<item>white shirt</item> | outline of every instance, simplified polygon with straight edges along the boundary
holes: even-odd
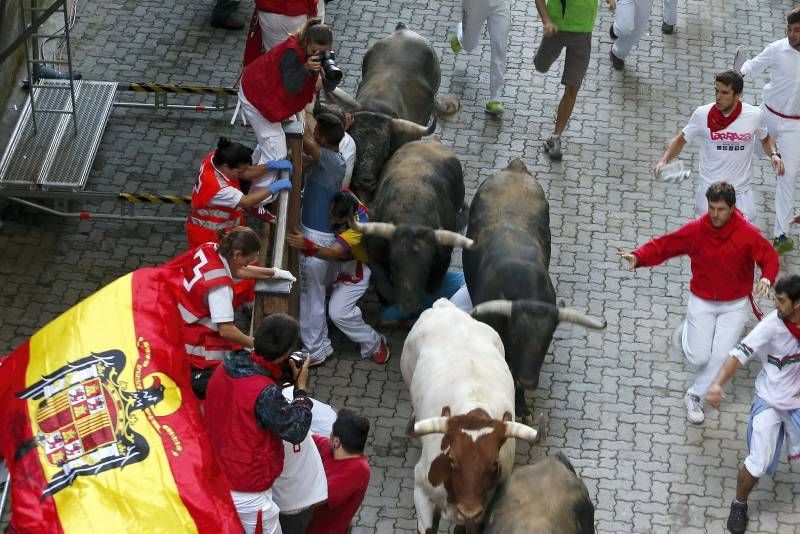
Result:
[[[707,125],[709,111],[714,103],[697,107],[683,131],[683,135],[687,142],[700,144],[699,175],[704,184],[710,184],[717,181],[725,181],[733,185],[737,193],[749,191],[752,174],[751,167],[755,143],[764,139],[768,134],[764,115],[760,108],[744,103],[739,117],[726,129],[716,132],[711,132]]]
[[[341,187],[345,188],[349,187],[354,167],[356,155],[356,145],[354,139],[349,134],[345,132],[344,136],[340,142],[339,151],[342,156],[345,160],[346,167],[345,174]]]
[[[211,321],[216,324],[230,322],[234,322],[234,316],[233,303],[234,293],[233,288],[226,285],[221,285],[215,287],[208,291],[207,298]],[[228,275],[236,281],[237,279],[233,278],[227,261],[224,257],[220,255],[223,264]]]
[[[326,500],[328,496],[326,475],[319,452],[313,439],[310,430],[299,447],[283,440],[284,452],[283,470],[272,486],[273,500],[282,512],[298,511]]]
[[[755,77],[766,69],[770,68],[770,82],[763,87],[763,102],[774,110],[785,115],[794,116],[800,116],[800,52],[789,46],[788,37],[769,44],[758,56],[745,62],[741,69],[743,76],[750,78]]]
[[[746,337],[730,351],[729,355],[737,358],[743,366],[752,359],[757,357],[761,360],[762,368],[755,381],[755,392],[772,407],[779,410],[790,410],[800,408],[800,342],[787,328],[777,315],[777,311],[773,311],[761,320]]]

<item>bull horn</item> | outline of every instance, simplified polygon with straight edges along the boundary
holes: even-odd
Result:
[[[427,135],[431,135],[435,131],[436,125],[436,117],[432,116],[428,126],[423,126],[412,121],[401,119],[392,119],[392,126],[393,132],[397,135],[406,135],[413,137],[420,138]]]
[[[512,437],[530,442],[536,442],[538,435],[538,430],[523,424],[509,421],[504,423],[505,427],[505,435],[507,438]]]
[[[434,433],[445,433],[447,430],[449,417],[432,417],[416,422],[414,426],[414,435],[421,436]]]
[[[578,324],[585,327],[593,329],[602,329],[606,328],[607,324],[606,320],[594,318],[570,308],[558,308],[558,316],[559,322],[566,322]]]
[[[340,88],[337,88],[332,91],[325,90],[326,95],[330,97],[337,102],[338,102],[345,112],[353,112],[361,110],[361,105],[352,97]]]
[[[473,240],[462,235],[456,232],[440,229],[434,230],[436,240],[440,245],[464,248],[469,250],[473,246],[474,242]]]
[[[493,314],[511,317],[513,302],[508,300],[494,300],[481,303],[474,307],[471,312],[472,316],[477,318],[483,315]]]
[[[392,116],[385,113],[378,112],[374,111],[365,110],[361,110],[353,113],[353,119],[357,118],[360,116],[370,116],[378,118],[388,121],[400,120]]]
[[[349,224],[352,229],[362,233],[364,235],[371,235],[388,239],[391,239],[396,229],[395,224],[380,222],[368,222],[364,223],[353,220],[351,220]]]

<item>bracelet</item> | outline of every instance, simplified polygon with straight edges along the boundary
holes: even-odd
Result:
[[[781,154],[779,152],[775,151],[770,154],[771,158],[772,156],[776,156],[780,159],[782,159]]]
[[[760,279],[760,282],[765,284],[769,287],[771,287],[771,283],[769,279],[764,277]]]
[[[312,241],[304,236],[305,254],[312,256],[316,255],[319,249],[317,245]]]

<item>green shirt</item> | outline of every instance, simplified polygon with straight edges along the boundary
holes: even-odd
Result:
[[[585,33],[592,32],[594,26],[597,13],[597,0],[548,0],[547,5],[547,12],[552,22],[560,31]],[[565,11],[563,11],[563,5],[567,5]]]

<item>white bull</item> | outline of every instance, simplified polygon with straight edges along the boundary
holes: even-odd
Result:
[[[515,442],[506,438],[513,437],[534,441],[537,436],[537,430],[514,422],[514,386],[511,374],[505,361],[503,345],[498,334],[490,327],[474,319],[445,299],[441,299],[422,314],[406,338],[401,361],[402,375],[409,388],[416,421],[413,434],[422,438],[422,452],[415,469],[415,484],[414,497],[419,532],[437,532],[441,512],[453,522],[475,528],[482,521],[487,503],[499,483],[509,476],[513,467]]]

